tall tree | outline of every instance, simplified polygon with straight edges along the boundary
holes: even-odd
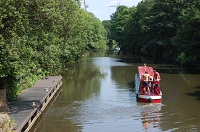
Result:
[[[142,23],[143,27],[142,28],[145,39],[143,39],[142,44],[143,44],[142,53],[147,56],[154,60],[171,59],[171,55],[172,55],[174,50],[174,46],[172,45],[171,38],[175,36],[176,32],[180,25],[178,18],[182,10],[181,6],[179,5],[183,4],[177,0],[165,0],[159,1],[161,0],[155,0],[153,6],[149,11],[148,15],[143,19],[142,18]]]
[[[82,55],[85,50],[94,50],[96,51],[106,49],[106,32],[103,26],[99,20],[91,14],[81,9],[79,0],[30,0],[1,0],[0,3],[0,64],[0,88],[7,89],[8,97],[14,97],[24,89],[32,85],[37,80],[45,76],[56,74],[54,71],[58,71],[67,63],[75,61]]]
[[[128,7],[124,6],[118,6],[115,13],[111,15],[111,26],[110,30],[111,34],[111,38],[117,42],[119,46],[122,51],[125,51],[126,47],[124,44],[124,36],[123,31],[124,33],[125,26],[127,23],[130,16],[130,9]]]
[[[200,7],[199,9],[200,4],[198,0],[187,3],[189,2],[187,1],[185,1],[186,5],[190,5],[188,7],[183,10],[181,15],[179,18],[181,23],[181,27],[179,29],[177,34],[173,39],[173,43],[177,48],[177,57],[176,61],[181,64],[184,65],[195,64],[199,65],[200,64],[199,59],[200,61],[200,34],[199,30],[200,22]]]
[[[103,21],[102,22],[102,23],[106,31],[108,42],[107,44],[110,50],[112,50],[113,46],[111,37],[110,28],[111,24],[110,20],[105,20]]]
[[[125,28],[124,34],[125,32],[125,38],[127,45],[126,51],[127,53],[128,54],[136,56],[140,56],[141,52],[142,45],[141,43],[144,38],[142,30],[143,26],[141,22],[142,19],[147,16],[147,14],[151,8],[153,4],[153,0],[144,0],[146,1],[142,1],[136,6],[138,7],[132,7],[131,10],[130,18]]]

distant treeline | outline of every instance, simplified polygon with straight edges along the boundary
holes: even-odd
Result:
[[[34,84],[37,80],[49,75],[52,75],[61,70],[65,64],[75,61],[82,56],[85,51],[90,50],[96,51],[105,50],[107,47],[107,38],[106,31],[101,22],[92,14],[87,12],[81,8],[80,0],[0,0],[0,89],[6,89],[9,98],[15,98],[24,89]]]
[[[135,7],[129,8],[125,6],[118,6],[116,12],[111,15],[111,20],[102,21],[104,25],[107,29],[108,33],[108,37],[110,41],[110,47],[112,47],[113,41],[117,42],[123,54],[131,55],[136,56],[142,56],[152,61],[162,62],[160,61],[177,63],[181,65],[200,65],[200,0],[143,0]]]

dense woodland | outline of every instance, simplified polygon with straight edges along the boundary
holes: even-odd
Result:
[[[56,75],[56,72],[59,71],[67,64],[75,61],[82,56],[85,51],[90,50],[96,51],[105,50],[107,47],[107,40],[106,31],[99,19],[96,18],[93,14],[89,13],[81,8],[81,4],[79,0],[7,0],[1,0],[0,3],[0,89],[6,89],[7,91],[8,98],[12,99],[17,97],[18,94],[24,89],[34,84],[37,80],[49,75]]]
[[[182,65],[194,65],[194,64],[199,66],[200,62],[200,4],[200,0],[144,0],[135,7],[118,6],[115,13],[111,15],[111,20],[102,21],[105,27],[109,29],[108,35],[110,48],[111,47],[114,39],[116,41],[124,54],[135,56],[142,56],[149,60],[156,62],[171,62]]]
[[[106,50],[108,46],[111,50],[116,47],[120,47],[122,53],[128,55],[139,57],[143,57],[151,61],[161,62],[161,61],[177,63],[183,65],[189,65],[193,64],[200,65],[200,0],[143,0],[136,6],[130,7],[122,6],[118,6],[115,13],[111,14],[111,20],[106,20],[102,22],[92,14],[81,8],[80,0],[1,0],[0,3],[0,89],[7,89],[7,94],[9,99],[14,99],[23,90],[33,85],[37,80],[50,75],[57,75],[62,68],[67,64],[75,61],[81,57],[85,51],[99,51]]]

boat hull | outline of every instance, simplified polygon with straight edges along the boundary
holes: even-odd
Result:
[[[162,95],[150,95],[138,94],[137,96],[137,100],[138,102],[151,103],[161,103],[162,101]]]

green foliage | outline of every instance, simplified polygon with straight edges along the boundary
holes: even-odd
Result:
[[[111,24],[110,29],[111,35],[111,39],[115,40],[118,43],[119,47],[123,50],[121,51],[125,51],[126,47],[126,45],[124,45],[124,44],[126,40],[125,41],[125,37],[124,33],[127,31],[125,31],[125,27],[127,23],[130,18],[130,14],[131,10],[128,7],[124,6],[118,6],[116,10],[116,12],[111,15]]]
[[[0,3],[0,89],[7,89],[8,97],[11,98],[15,98],[24,89],[34,84],[37,80],[46,76],[57,74],[65,64],[75,61],[82,56],[85,50],[96,50],[94,51],[104,50],[107,48],[106,43],[107,43],[106,32],[101,22],[92,14],[87,12],[80,8],[80,0],[61,0],[63,1],[55,0],[15,0],[1,0]]]
[[[162,54],[168,52],[166,53],[171,54],[174,49],[174,48],[171,42],[171,38],[175,36],[176,34],[177,29],[180,24],[178,20],[178,17],[181,11],[181,9],[176,5],[180,5],[179,1],[173,0],[174,1],[169,0],[159,1],[160,0],[155,0],[153,5],[152,7],[147,14],[147,16],[142,19],[143,31],[143,33],[146,39],[142,42],[143,47],[141,51],[146,56],[155,60],[168,59]]]
[[[200,20],[200,12],[199,3],[194,3],[194,5],[187,9],[183,10],[182,14],[179,18],[181,22],[181,26],[178,31],[176,36],[173,39],[173,43],[177,48],[178,49],[177,54],[178,55],[177,62],[183,65],[194,64],[200,64],[199,59],[200,61],[200,34],[199,30]]]
[[[147,16],[147,14],[152,7],[153,3],[153,0],[145,0],[147,1],[142,1],[142,2],[138,4],[137,8],[133,7],[132,9],[131,7],[131,15],[130,13],[131,18],[129,20],[128,24],[127,24],[125,29],[126,36],[125,34],[126,44],[126,50],[127,54],[136,56],[140,56],[141,52],[141,50],[144,45],[142,45],[142,41],[144,41],[145,36],[143,30],[144,26],[141,20]]]
[[[181,64],[187,64],[196,63],[200,64],[199,37],[199,15],[200,4],[199,0],[143,0],[135,7],[130,8],[123,6],[119,6],[116,11],[111,17],[111,22],[110,29],[111,39],[115,40],[124,54],[144,57],[151,61],[167,61],[178,62]]]

